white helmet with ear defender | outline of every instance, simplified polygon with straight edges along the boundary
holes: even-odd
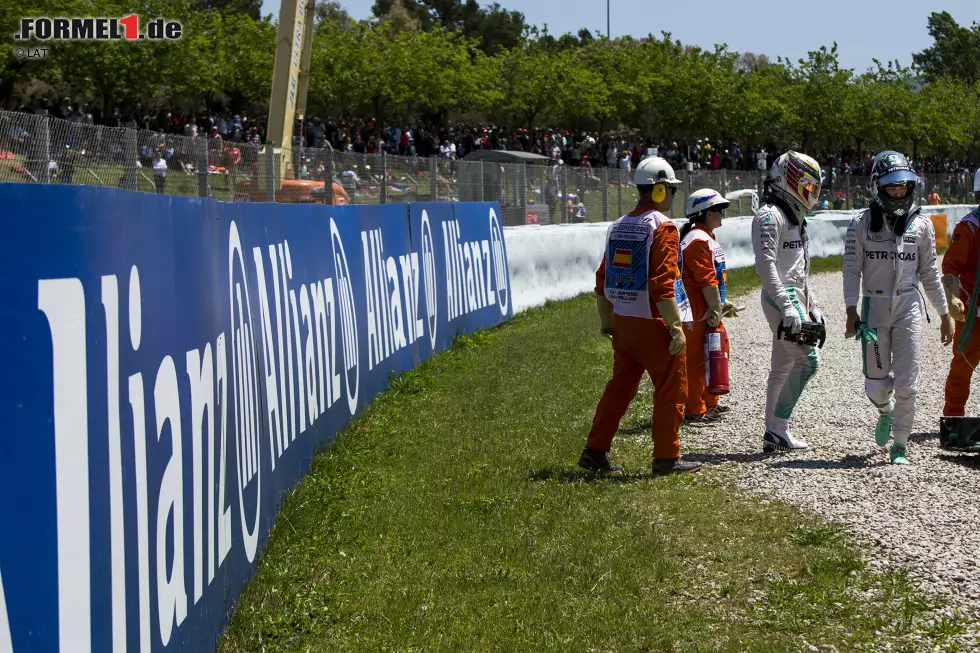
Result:
[[[724,216],[725,209],[730,205],[729,200],[725,199],[720,193],[714,190],[705,188],[706,189],[700,189],[690,194],[687,199],[685,209],[685,215],[689,220],[693,220],[704,215],[709,210],[720,210]]]
[[[676,178],[673,169],[667,161],[660,157],[648,157],[640,162],[635,170],[633,182],[634,185],[646,185],[665,184],[669,186],[676,187],[680,186],[682,182]]]

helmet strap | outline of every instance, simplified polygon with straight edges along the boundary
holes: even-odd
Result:
[[[877,233],[881,231],[884,225],[884,217],[882,209],[877,200],[872,202],[869,208],[871,220],[870,219],[869,228],[871,232]]]
[[[801,227],[801,219],[798,211],[793,209],[789,202],[779,195],[780,194],[767,187],[766,192],[762,199],[762,202],[771,204],[781,209],[789,221],[794,226],[800,227],[805,230],[805,220]]]
[[[871,221],[869,225],[869,230],[876,233],[881,231],[886,222],[896,236],[901,236],[904,232],[910,220],[921,212],[921,207],[916,207],[909,211],[905,216],[895,217],[886,215],[879,202],[875,201],[871,205],[869,209],[871,213]]]

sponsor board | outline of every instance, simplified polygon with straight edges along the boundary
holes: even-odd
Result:
[[[0,380],[0,524],[0,651],[212,651],[265,546],[281,500],[307,470],[315,449],[328,443],[386,386],[391,374],[406,371],[452,343],[453,336],[496,325],[513,314],[505,248],[497,204],[351,206],[236,204],[98,188],[0,184],[0,203],[19,219],[7,221],[0,270],[8,290],[0,330],[6,372]]]

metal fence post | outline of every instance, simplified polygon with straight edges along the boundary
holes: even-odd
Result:
[[[137,134],[136,130],[126,128],[123,132],[124,145],[123,149],[125,170],[123,177],[123,188],[130,190],[138,190],[138,173],[136,165],[138,161]]]
[[[388,189],[387,172],[387,155],[385,150],[382,150],[380,154],[381,164],[381,187],[379,195],[379,202],[382,204],[388,204],[388,199],[387,194]]]
[[[479,167],[479,201],[481,202],[485,201],[485,193],[486,173],[483,160],[476,163]]]
[[[567,209],[568,199],[567,166],[560,166],[561,173],[560,180],[560,187],[559,194],[561,222],[563,224],[569,222]]]
[[[436,202],[438,201],[438,161],[436,157],[430,157],[429,160],[430,183],[431,187],[430,191],[431,197],[431,201]]]
[[[600,182],[602,185],[602,222],[609,222],[608,207],[608,168],[601,168],[600,171],[601,175]]]
[[[528,188],[527,179],[527,165],[522,163],[523,164],[519,164],[517,184],[518,184],[518,201],[523,212],[526,217],[527,201],[527,192]]]
[[[274,147],[271,143],[265,146],[265,151],[259,155],[264,156],[266,160],[266,175],[265,179],[261,180],[265,187],[267,202],[276,202],[276,173],[275,168],[276,156]]]
[[[196,166],[198,170],[198,197],[209,197],[209,173],[208,144],[207,140],[200,138],[196,138]]]
[[[328,205],[336,205],[336,198],[334,194],[333,183],[334,170],[333,161],[333,150],[328,148],[325,152],[324,171],[324,186]]]
[[[51,173],[50,162],[53,160],[51,154],[51,145],[50,120],[49,116],[43,116],[41,120],[43,140],[43,155],[41,163],[44,167],[41,171],[41,178],[44,183],[51,183]]]
[[[620,216],[624,215],[623,211],[622,182],[622,168],[615,168],[615,173],[617,189],[617,215]]]
[[[103,156],[103,151],[102,146],[104,135],[104,128],[101,124],[96,127],[95,141],[94,145],[92,149],[96,156],[101,157]]]

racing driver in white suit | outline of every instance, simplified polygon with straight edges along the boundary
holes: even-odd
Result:
[[[801,332],[803,322],[813,322],[826,326],[814,296],[807,283],[810,267],[806,216],[818,201],[821,187],[819,163],[807,155],[790,151],[776,158],[766,182],[765,192],[752,223],[752,237],[756,270],[762,281],[762,307],[773,334],[773,346],[767,393],[763,452],[802,450],[809,448],[806,442],[791,435],[787,425],[807,383],[816,373],[819,366],[819,351],[815,346],[803,345],[777,337],[780,327],[794,335]]]
[[[898,152],[884,151],[874,158],[871,186],[873,200],[870,207],[852,220],[846,236],[843,285],[847,314],[846,335],[861,341],[866,394],[879,412],[875,435],[877,445],[885,447],[893,433],[894,441],[890,453],[891,464],[907,465],[907,442],[914,422],[916,389],[921,360],[920,346],[924,306],[919,289],[920,280],[930,301],[941,317],[941,340],[944,346],[952,343],[954,328],[937,263],[934,225],[914,204],[917,177],[906,157]]]

